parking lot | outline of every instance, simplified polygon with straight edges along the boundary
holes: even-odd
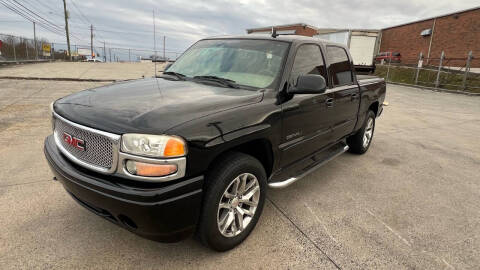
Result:
[[[236,269],[374,269],[475,269],[480,265],[480,143],[480,97],[435,92],[388,84],[386,101],[390,102],[377,122],[373,144],[365,155],[344,154],[302,180],[283,190],[269,190],[267,203],[259,223],[248,239],[236,249],[222,254],[210,251],[191,238],[175,244],[163,244],[140,238],[84,209],[70,198],[59,183],[54,181],[43,154],[43,140],[51,131],[48,104],[54,100],[68,94],[108,83],[31,80],[10,80],[2,79],[0,84],[0,264],[3,269],[24,268],[144,268],[177,269],[181,268]],[[16,69],[8,71],[20,75]],[[141,77],[138,72],[132,78]],[[107,77],[114,73],[106,72]]]

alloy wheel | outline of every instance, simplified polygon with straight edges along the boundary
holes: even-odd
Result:
[[[364,132],[363,141],[363,147],[366,148],[367,148],[369,144],[372,139],[373,134],[374,122],[373,118],[369,117],[371,118],[368,118],[366,127]]]
[[[257,178],[253,174],[247,173],[242,173],[232,180],[224,192],[219,202],[217,214],[217,220],[218,228],[221,234],[226,237],[233,237],[238,235],[245,230],[253,218],[259,202],[260,194],[260,186]]]

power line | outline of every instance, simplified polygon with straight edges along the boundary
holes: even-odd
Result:
[[[40,10],[44,11],[49,14],[52,15],[63,17],[55,10],[57,9],[52,8],[49,6],[47,6],[45,2],[42,2],[38,0],[35,0],[35,2],[30,2],[33,0],[22,0],[28,3],[32,6],[36,8],[39,13]]]
[[[35,16],[39,18],[54,28],[55,28],[60,31],[63,29],[59,26],[44,18],[24,5],[15,0],[11,0],[14,2],[10,2],[15,5],[19,8],[23,7],[24,12],[27,11],[27,13],[29,12]]]
[[[30,3],[30,5],[34,6],[39,10],[41,9],[38,7],[42,7],[44,11],[50,15],[53,15],[62,19],[63,22],[64,16],[63,12],[62,14],[61,14],[56,11],[57,9],[50,7],[52,6],[47,6],[46,3],[44,3],[39,0],[35,0],[37,4],[32,4],[31,0],[25,0]],[[69,18],[69,25],[71,24],[86,25],[90,25],[83,22],[72,20],[72,18]]]
[[[70,0],[70,1],[73,5],[74,7],[79,13],[84,20],[85,18],[85,22],[88,24],[93,24],[83,13],[78,7],[73,0]]]
[[[73,5],[79,15],[81,15],[78,17],[87,24],[92,25],[93,25],[92,21],[86,16],[85,15],[81,10],[76,4],[74,0],[70,0],[70,1]],[[98,34],[99,38],[100,36],[105,42],[105,38],[102,35]],[[96,28],[95,29],[96,31]]]
[[[38,25],[46,30],[58,35],[63,35],[63,33],[62,33],[56,29],[43,24],[39,22],[30,16],[17,9],[16,8],[11,6],[2,0],[0,0],[0,4],[1,4],[15,13],[28,20],[29,21],[37,23]]]
[[[81,10],[76,4],[74,1],[75,0],[70,0],[74,7],[78,12],[75,12],[80,15],[79,18],[80,18],[85,22],[91,26],[93,25],[92,21],[86,16],[85,15]],[[104,44],[106,39],[103,35],[102,35],[99,33],[96,34],[103,40]],[[94,29],[96,30],[95,26]],[[96,42],[98,41],[93,41]],[[91,28],[90,30],[92,30]]]
[[[32,0],[23,0],[25,1],[35,8],[38,13],[43,15],[46,13],[42,13],[41,10],[46,12],[48,13],[47,18],[49,14],[50,15],[54,15],[59,17],[63,20],[65,15],[61,15],[55,11],[56,9],[46,5],[38,0],[36,0],[35,4],[30,1]],[[78,41],[82,41],[87,38],[83,37],[79,37],[73,34],[72,35],[72,31],[68,31],[70,36]],[[61,32],[62,30],[63,32],[64,23],[59,23],[62,28]],[[78,24],[75,22],[71,22],[73,21],[69,20],[69,24]]]
[[[35,0],[35,2],[39,3],[39,4],[47,9],[51,10],[53,12],[51,13],[56,13],[57,15],[62,17],[63,19],[63,14],[62,14],[58,12],[57,12],[55,8],[51,8],[53,7],[49,5],[51,4],[47,4],[46,1]]]
[[[54,15],[60,16],[60,17],[64,18],[64,16],[58,15],[52,13],[57,13],[51,7],[47,7],[37,0],[37,2],[41,4],[44,8],[52,10],[54,12],[50,12]],[[75,35],[70,32],[69,35],[70,36],[71,36],[78,41],[81,41],[85,38],[79,38],[79,37]],[[28,3],[36,8],[37,8],[37,12],[41,14],[37,5],[33,5],[30,1],[31,0],[26,0]],[[59,29],[59,31],[64,31],[63,27],[61,26],[56,25]],[[14,1],[18,3],[16,0],[12,0]],[[34,12],[32,11],[27,8],[29,11]],[[26,8],[25,6],[22,5],[22,6]],[[39,16],[38,14],[37,16]]]
[[[0,0],[0,4],[1,4],[10,10],[29,21],[35,23],[42,28],[57,35],[64,36],[64,30],[57,25],[56,24],[57,27],[55,28],[48,24],[46,24],[41,21],[40,21],[34,16],[28,12],[25,12],[25,10],[18,7],[18,5],[11,5],[11,3],[6,3],[5,0]],[[72,34],[69,34],[77,40],[82,41],[84,40]]]
[[[46,19],[34,12],[30,9],[20,3],[19,3],[15,0],[11,0],[9,1],[13,1],[22,6],[23,8],[32,13],[38,17],[48,22],[52,25],[55,26],[58,31],[62,32],[63,35],[64,30],[62,26],[59,26]],[[79,38],[79,37],[69,32],[69,36],[71,36],[78,41],[83,41],[83,38]],[[28,1],[27,1],[31,6],[32,4],[32,3]],[[39,14],[40,12],[37,9],[37,11]],[[38,6],[34,6],[38,9]],[[48,6],[47,9],[49,9]],[[39,23],[38,20],[37,23]],[[18,5],[17,6],[18,8]],[[51,10],[51,7],[50,8]],[[63,19],[63,16],[62,17]]]

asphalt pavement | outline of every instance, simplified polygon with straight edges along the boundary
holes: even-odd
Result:
[[[480,97],[441,93],[388,84],[387,100],[389,104],[377,122],[372,146],[365,155],[344,154],[300,181],[283,190],[268,190],[268,199],[262,216],[255,230],[245,242],[234,250],[222,253],[210,251],[192,238],[173,244],[163,244],[141,238],[85,210],[70,198],[59,183],[54,181],[43,154],[43,140],[51,131],[48,105],[52,101],[65,95],[107,83],[54,81],[0,80],[0,264],[2,269],[35,268],[88,268],[225,269],[460,269],[477,269],[480,265],[480,143]],[[129,77],[139,77],[139,73]]]

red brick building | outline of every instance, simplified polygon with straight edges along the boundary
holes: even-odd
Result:
[[[274,26],[278,34],[293,34],[298,35],[309,36],[311,37],[317,34],[317,32],[318,28],[315,27],[307,24],[301,23],[297,23],[295,24],[281,25],[256,28],[246,29],[247,33],[250,34],[267,34],[271,33],[272,29]]]
[[[422,20],[382,29],[380,52],[392,51],[401,53],[403,63],[414,64],[418,58],[421,51],[425,58],[439,58],[443,50],[446,58],[466,58],[469,51],[472,51],[474,58],[480,58],[480,7],[470,9],[459,11],[452,13]],[[451,66],[465,66],[465,60],[448,60],[446,65]],[[472,61],[471,67],[480,67],[480,61]],[[438,60],[431,60],[432,64],[438,63]]]

